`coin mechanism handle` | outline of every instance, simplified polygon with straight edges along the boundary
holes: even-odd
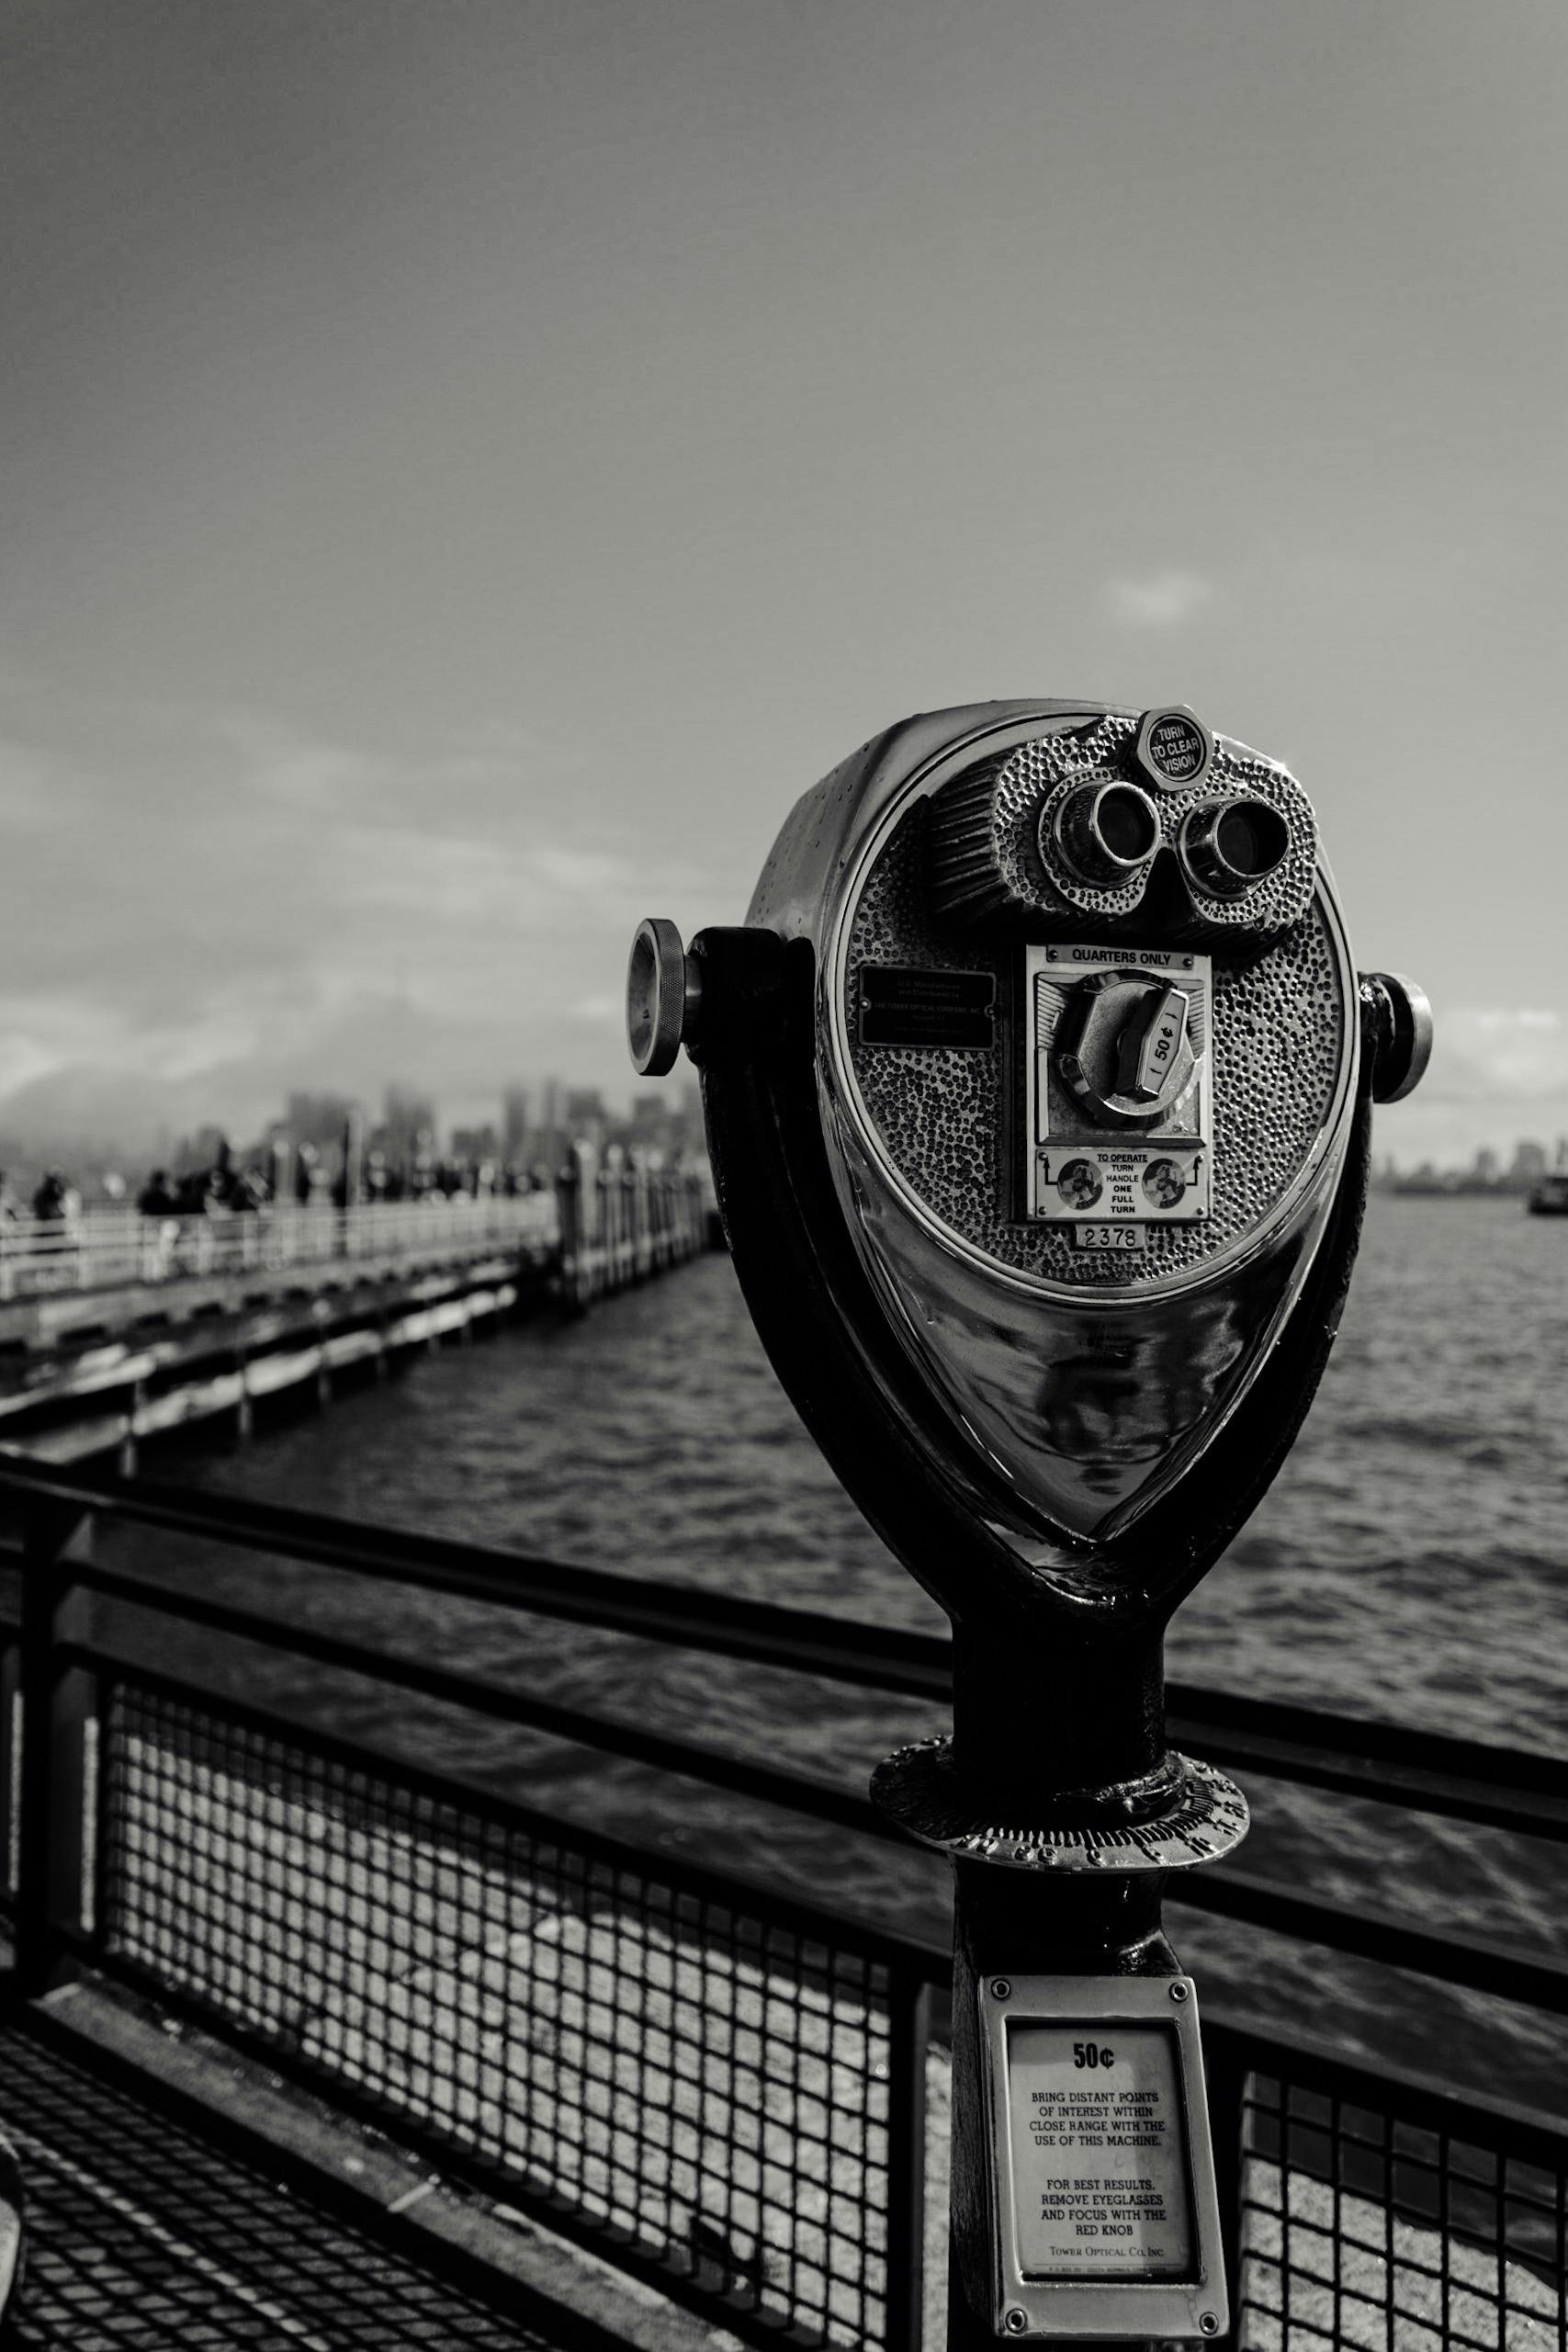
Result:
[[[1172,985],[1151,994],[1123,1029],[1120,1042],[1117,1092],[1146,1102],[1157,1100],[1177,1063],[1186,1036],[1189,1006],[1185,992]]]

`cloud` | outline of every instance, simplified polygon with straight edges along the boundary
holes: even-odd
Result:
[[[1438,1007],[1432,1063],[1413,1097],[1376,1115],[1376,1148],[1407,1167],[1427,1159],[1443,1166],[1468,1166],[1483,1145],[1495,1149],[1506,1163],[1517,1140],[1529,1139],[1552,1148],[1554,1137],[1568,1132],[1568,1021],[1554,1008],[1523,1005]]]
[[[1552,1104],[1568,1100],[1568,1023],[1555,1008],[1522,1007],[1461,1007],[1444,1010],[1437,1020],[1433,1060],[1420,1091],[1429,1102],[1460,1104]]]
[[[396,751],[311,738],[250,713],[162,706],[155,710],[63,711],[0,737],[0,815],[8,811],[21,917],[0,928],[0,1134],[13,1152],[46,1125],[61,1136],[138,1136],[216,1117],[243,1139],[259,1131],[291,1087],[339,1088],[375,1103],[387,1083],[402,1079],[434,1091],[445,1115],[468,1115],[507,1081],[553,1069],[601,1080],[615,1071],[626,943],[649,904],[735,897],[734,877],[705,872],[687,854],[632,862],[612,812],[584,789],[579,752],[495,728]]]
[[[1213,600],[1215,590],[1205,576],[1190,571],[1172,570],[1136,579],[1126,578],[1111,581],[1105,587],[1105,600],[1113,617],[1125,626],[1143,628],[1168,629],[1186,623]]]

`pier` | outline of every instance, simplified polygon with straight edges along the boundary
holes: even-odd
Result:
[[[0,1561],[0,1920],[13,1941],[5,2013],[9,2122],[21,2130],[36,2206],[28,2343],[69,2345],[114,2309],[130,2345],[173,2341],[168,2313],[232,2308],[236,2345],[265,2297],[298,2310],[299,2246],[331,2245],[311,2317],[337,2343],[389,2254],[406,2290],[482,2309],[495,2333],[446,2338],[523,2345],[801,2345],[941,2352],[949,2055],[944,1880],[874,1811],[859,1781],[811,1775],[641,1721],[635,1705],[570,1706],[446,1668],[409,1638],[350,1639],[325,1601],[354,1602],[388,1624],[398,1592],[597,1627],[625,1643],[629,1690],[641,1643],[766,1665],[898,1704],[945,1705],[952,1659],[944,1638],[8,1457],[0,1461],[6,1541]],[[1208,1997],[1209,2082],[1240,2346],[1507,2347],[1557,2343],[1562,2327],[1568,2125],[1542,2101],[1456,2083],[1452,2051],[1383,2062],[1335,2049],[1312,2008],[1258,1995]],[[1548,1865],[1568,1834],[1568,1770],[1554,1760],[1178,1684],[1170,1729],[1197,1756],[1418,1815],[1505,1830]],[[1266,1934],[1321,1968],[1371,1962],[1408,2004],[1421,1982],[1478,1993],[1551,2019],[1568,2016],[1568,1968],[1362,1903],[1349,1905],[1228,1860],[1181,1890],[1246,1954]],[[895,1859],[908,1883],[896,1917],[626,1825],[592,1788],[566,1803],[531,1769],[455,1770],[428,1746],[429,1708],[512,1735],[636,1770],[677,1822],[696,1791],[716,1792],[732,1815],[823,1825],[848,1853]],[[408,1734],[371,1743],[288,1682],[304,1670],[372,1678],[407,1709]],[[129,2238],[154,2274],[164,2335],[124,2318]],[[321,1603],[304,1619],[277,1602],[276,1563],[308,1563]],[[381,2306],[378,2343],[428,2340]],[[159,2160],[126,2173],[136,2120]]]
[[[259,1407],[288,1396],[326,1398],[337,1380],[378,1374],[406,1351],[436,1346],[530,1306],[570,1313],[683,1262],[714,1241],[717,1228],[705,1173],[635,1166],[615,1146],[601,1157],[583,1145],[547,1190],[405,1202],[268,1206],[252,1214],[159,1218],[127,1210],[93,1210],[70,1220],[0,1222],[0,1439],[57,1460],[113,1453],[129,1472],[144,1441],[193,1422],[231,1415],[243,1430]]]

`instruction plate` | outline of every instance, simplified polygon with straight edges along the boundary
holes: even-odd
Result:
[[[1190,2269],[1192,2233],[1179,2058],[1174,2028],[1160,2024],[1049,2024],[1010,2020],[1006,2037],[1016,2241],[1024,2277],[1185,2277]]]
[[[1226,2332],[1228,2309],[1194,1990],[1186,1976],[1094,1978],[1023,1975],[987,1977],[976,1988],[987,2075],[987,2166],[995,2261],[995,2324],[998,2335],[1014,2340],[1213,2338]]]

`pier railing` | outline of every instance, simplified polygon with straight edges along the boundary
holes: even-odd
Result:
[[[560,1251],[589,1291],[655,1270],[676,1249],[701,1246],[706,1206],[704,1180],[694,1170],[639,1168],[613,1148],[602,1159],[584,1148],[548,1188],[513,1194],[464,1193],[397,1202],[367,1201],[343,1209],[324,1202],[268,1204],[256,1210],[159,1216],[127,1208],[95,1208],[60,1218],[0,1218],[0,1303],[66,1292],[105,1290],[346,1262],[419,1261],[445,1254],[521,1249]]]
[[[322,1264],[334,1259],[421,1252],[434,1248],[558,1239],[558,1214],[553,1191],[510,1197],[486,1195],[358,1204],[345,1211],[325,1204],[276,1204],[255,1210],[161,1216],[112,1207],[89,1210],[69,1218],[0,1220],[0,1298],[28,1296],[40,1292],[172,1282],[185,1277]]]
[[[51,1470],[12,1455],[0,1462],[17,1611],[0,1624],[0,1820],[19,1984],[33,1994],[84,1968],[151,1996],[496,2195],[583,2239],[755,2342],[936,2348],[942,2150],[926,2111],[942,2097],[946,1943],[690,1857],[654,1834],[617,1836],[542,1792],[538,1736],[633,1767],[689,1804],[700,1790],[883,1846],[891,1836],[857,1787],[446,1667],[424,1640],[366,1642],[396,1590],[581,1624],[910,1698],[945,1696],[947,1647],[940,1638],[159,1487]],[[1568,2124],[1517,2099],[1455,2092],[1436,2051],[1429,2069],[1355,2064],[1289,2018],[1265,2024],[1209,2001],[1205,2036],[1242,2345],[1483,2351],[1562,2340]],[[1568,1767],[1556,1761],[1178,1686],[1171,1713],[1184,1747],[1285,1781],[1493,1826],[1558,1848],[1568,1838]],[[1190,1875],[1181,1897],[1245,1924],[1561,2017],[1568,2010],[1568,1968],[1224,1866]],[[500,1734],[493,1771],[443,1764],[444,1724]],[[373,1690],[384,1721],[425,1710],[407,1742],[349,1736]],[[308,1563],[331,1609],[277,1598],[276,1562]]]

